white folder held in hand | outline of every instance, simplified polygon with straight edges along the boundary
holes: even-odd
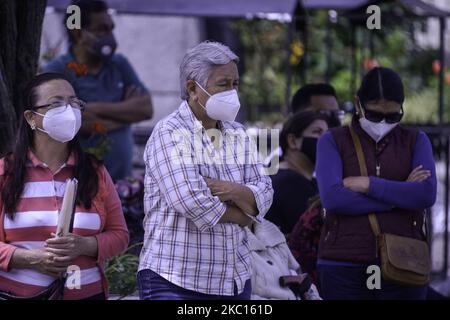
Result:
[[[78,183],[77,179],[67,179],[66,182],[66,186],[61,210],[58,217],[58,222],[56,234],[56,238],[66,236],[69,232],[71,221],[75,211],[77,189]]]

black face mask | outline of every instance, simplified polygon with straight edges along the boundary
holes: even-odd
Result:
[[[316,154],[318,138],[310,137],[303,137],[302,144],[300,149],[300,153],[301,152],[306,155],[309,160],[310,160],[314,165],[316,161]]]
[[[113,56],[117,47],[117,43],[113,34],[111,33],[106,35],[97,37],[97,38],[93,46],[93,49],[96,56],[102,60],[107,61]]]

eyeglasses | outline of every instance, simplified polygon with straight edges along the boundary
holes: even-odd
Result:
[[[69,101],[59,101],[44,105],[31,107],[31,110],[36,110],[42,108],[47,108],[52,109],[56,108],[65,107],[63,111],[65,111],[68,105],[69,105],[73,108],[78,109],[81,111],[85,110],[86,102],[77,98],[71,98],[67,100]]]
[[[324,109],[322,109],[318,111],[319,113],[329,117],[334,116],[339,117],[341,117],[345,116],[345,111],[340,109],[336,110]]]
[[[383,113],[370,110],[368,110],[361,105],[361,109],[363,113],[363,116],[368,120],[372,122],[378,123],[382,121],[384,119],[386,123],[390,123],[391,124],[400,122],[403,116],[403,108],[401,108],[400,112],[388,113]]]

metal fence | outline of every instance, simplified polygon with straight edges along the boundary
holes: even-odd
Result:
[[[422,126],[413,125],[415,127],[425,132],[429,138],[432,144],[435,161],[443,161],[445,165],[444,176],[443,210],[444,212],[444,226],[442,256],[442,261],[443,261],[441,270],[433,272],[437,276],[447,277],[449,267],[448,263],[449,255],[449,180],[450,154],[450,125]],[[428,210],[427,219],[429,221],[428,232],[430,236],[429,240],[432,247],[435,239],[432,236],[434,222],[432,218],[433,207],[431,210]]]

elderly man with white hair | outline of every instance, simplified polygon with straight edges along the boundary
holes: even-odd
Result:
[[[140,257],[138,284],[141,299],[251,299],[251,257],[245,227],[255,221],[260,221],[272,204],[273,191],[270,178],[262,173],[263,169],[251,140],[246,134],[242,125],[234,121],[240,107],[237,91],[239,80],[237,65],[238,58],[226,45],[207,41],[199,44],[187,52],[180,66],[181,102],[179,108],[156,125],[146,147],[144,158],[146,164],[145,193],[144,245]]]

